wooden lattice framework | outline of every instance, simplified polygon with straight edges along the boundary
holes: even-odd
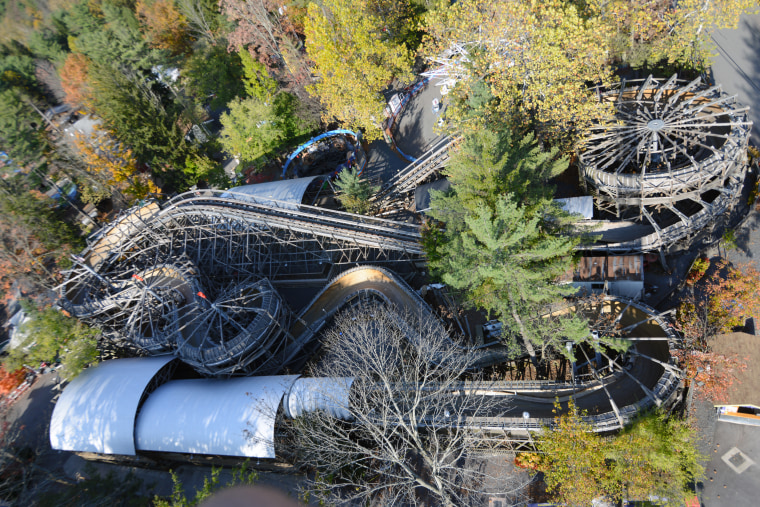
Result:
[[[659,249],[698,232],[732,207],[743,183],[746,170],[747,146],[752,123],[747,118],[748,107],[741,106],[734,96],[728,96],[719,86],[709,86],[699,78],[687,83],[675,75],[665,81],[651,76],[643,80],[623,81],[598,93],[598,100],[614,104],[615,120],[592,127],[579,152],[582,182],[595,192],[597,208],[611,212],[618,218],[637,219],[652,226],[654,233],[637,241],[638,250]],[[620,244],[620,250],[630,249],[633,245]]]
[[[382,265],[409,272],[421,259],[417,226],[292,204],[272,202],[261,204],[249,196],[235,196],[209,190],[201,196],[190,193],[162,207],[155,203],[131,210],[92,240],[91,246],[74,259],[74,267],[68,272],[66,282],[59,287],[62,305],[73,314],[117,335],[150,354],[174,353],[197,370],[208,375],[278,372],[291,358],[294,338],[287,333],[294,317],[272,285],[323,285],[341,270],[361,264]]]

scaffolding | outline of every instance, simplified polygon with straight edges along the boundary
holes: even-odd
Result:
[[[651,227],[650,234],[628,241],[620,241],[607,247],[619,250],[657,250],[696,234],[732,207],[741,189],[746,171],[746,150],[752,123],[747,118],[748,108],[737,103],[736,97],[725,94],[719,86],[708,86],[699,78],[687,83],[674,75],[666,80],[650,76],[645,79],[622,82],[597,93],[599,100],[614,106],[614,121],[594,126],[583,141],[579,156],[582,182],[595,192],[597,207],[622,219],[634,220]]]
[[[207,376],[278,372],[304,344],[295,342],[289,331],[294,317],[272,284],[323,285],[345,267],[371,263],[407,271],[422,260],[417,226],[271,200],[261,201],[255,196],[213,191],[186,193],[162,207],[155,202],[134,209],[93,238],[89,247],[79,256],[74,256],[74,266],[59,289],[64,309],[113,333],[149,354],[173,353]]]

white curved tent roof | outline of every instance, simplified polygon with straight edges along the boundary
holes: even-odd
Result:
[[[271,376],[223,379],[176,380],[164,384],[151,394],[144,404],[139,414],[135,432],[137,450],[265,458],[275,458],[274,439],[275,416],[283,396],[291,387],[298,375],[286,376]]]
[[[134,433],[135,418],[140,400],[151,381],[162,368],[174,359],[169,355],[149,358],[119,359],[105,362],[85,370],[69,384],[61,395],[53,411],[50,427],[50,438],[52,449],[109,454],[135,455]]]
[[[256,184],[247,185],[231,188],[227,192],[238,194],[242,194],[253,197],[255,202],[263,204],[276,204],[282,207],[290,209],[296,209],[302,202],[303,197],[308,187],[312,181],[319,178],[324,180],[326,175],[319,175],[303,178],[282,180]],[[237,196],[241,201],[246,199],[242,196]],[[221,197],[232,197],[226,193]]]
[[[284,406],[287,415],[291,418],[297,417],[306,412],[322,410],[334,417],[346,420],[353,420],[349,407],[349,399],[350,391],[354,378],[350,377],[326,378],[316,377],[301,377],[293,385],[285,399]]]

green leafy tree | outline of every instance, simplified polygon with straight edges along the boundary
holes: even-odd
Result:
[[[34,94],[38,85],[35,75],[35,66],[34,59],[25,51],[12,47],[0,47],[0,90],[13,89],[26,94]]]
[[[48,60],[57,64],[61,63],[65,60],[67,53],[67,45],[65,37],[62,37],[60,33],[48,27],[44,27],[31,33],[27,43],[30,51],[37,56]]]
[[[221,45],[205,47],[195,52],[185,63],[183,67],[183,76],[187,89],[198,101],[205,102],[207,97],[214,97],[208,102],[208,106],[212,111],[225,106],[233,99],[243,95],[243,69],[240,58],[237,53],[230,53]]]
[[[339,192],[338,198],[346,210],[351,213],[367,214],[371,208],[371,204],[369,198],[377,192],[380,187],[371,185],[368,181],[362,180],[356,168],[352,168],[349,170],[344,170],[340,172],[335,182],[335,185]]]
[[[613,81],[608,51],[609,29],[596,18],[587,15],[578,2],[568,2],[563,0],[492,2],[485,0],[468,0],[460,2],[440,2],[424,16],[427,35],[423,52],[430,59],[437,58],[456,45],[465,43],[469,56],[455,65],[458,82],[453,91],[454,97],[446,116],[455,124],[465,119],[475,128],[487,128],[486,120],[509,126],[531,124],[543,138],[555,143],[572,144],[576,135],[592,122],[605,117],[610,111],[609,106],[599,102],[587,83]],[[481,89],[486,85],[494,99],[489,101],[487,114],[478,116],[468,111],[471,95],[489,96]]]
[[[64,221],[62,217],[57,210],[50,206],[51,201],[45,196],[36,191],[26,191],[19,184],[11,186],[11,191],[0,200],[0,210],[3,215],[12,215],[22,225],[26,227],[34,234],[39,237],[45,249],[54,250],[69,245],[76,247],[81,246],[83,242],[78,236],[76,228]]]
[[[474,131],[465,136],[459,152],[454,155],[446,173],[453,185],[449,193],[433,192],[429,216],[444,223],[446,229],[427,228],[424,243],[431,270],[447,284],[464,291],[465,297],[476,306],[494,313],[507,329],[504,338],[511,345],[519,337],[533,360],[539,361],[534,345],[545,351],[560,338],[580,343],[589,337],[588,320],[570,312],[551,319],[544,319],[551,305],[561,302],[575,291],[566,286],[556,284],[556,279],[573,268],[574,249],[580,238],[559,234],[565,230],[568,218],[551,200],[552,190],[547,181],[567,168],[567,159],[557,158],[557,151],[543,152],[531,135],[520,137],[507,132],[499,134],[486,131]],[[565,348],[553,347],[563,354]]]
[[[34,111],[23,94],[15,89],[7,89],[0,92],[0,148],[7,153],[20,166],[39,161],[49,147],[47,138],[39,127],[42,120]]]
[[[159,84],[145,81],[135,74],[122,72],[107,66],[93,65],[90,69],[93,91],[93,100],[96,108],[108,129],[119,141],[132,148],[134,154],[140,161],[150,164],[153,174],[172,185],[179,191],[187,187],[182,170],[191,151],[185,139],[180,124],[181,110],[167,99],[165,91]]]
[[[185,493],[184,488],[177,474],[171,470],[173,485],[173,490],[172,495],[168,498],[155,497],[153,505],[156,507],[191,507],[199,505],[223,487],[232,487],[238,485],[253,485],[258,479],[258,475],[255,471],[247,470],[245,464],[243,464],[233,470],[232,477],[226,484],[222,484],[220,474],[222,469],[214,467],[210,476],[204,478],[204,482],[203,487],[196,491],[194,497],[188,498]]]
[[[96,362],[98,356],[97,341],[100,331],[89,327],[74,318],[66,316],[57,309],[51,307],[39,309],[27,304],[25,309],[31,320],[22,325],[20,331],[25,337],[21,344],[12,350],[4,363],[6,369],[15,369],[25,364],[35,365],[44,362],[52,363],[59,360],[63,366],[61,376],[70,379],[76,376],[87,366]]]
[[[557,336],[578,343],[587,340],[589,333],[588,324],[580,317],[571,316],[562,320],[561,333],[548,332],[541,318],[551,305],[560,302],[575,291],[554,281],[573,267],[573,248],[578,242],[577,238],[552,234],[544,222],[548,216],[559,216],[558,210],[549,205],[532,210],[515,202],[512,193],[498,198],[493,209],[481,204],[473,212],[466,212],[463,218],[464,226],[459,234],[447,231],[447,240],[442,249],[440,261],[430,266],[441,274],[441,280],[457,289],[464,290],[467,298],[477,306],[497,315],[507,331],[503,336],[508,342],[519,336],[532,359],[537,360],[534,345],[543,346],[547,339],[552,340]]]
[[[238,99],[232,101],[229,106],[230,112],[222,115],[221,120],[223,127],[220,140],[226,150],[243,161],[261,168],[269,158],[281,150],[294,144],[296,140],[310,132],[313,126],[299,116],[298,109],[298,99],[289,93],[283,92],[278,94],[267,103],[256,98]]]
[[[507,130],[499,132],[488,130],[466,131],[456,152],[443,172],[454,187],[455,196],[446,203],[448,207],[460,203],[452,208],[472,209],[482,203],[492,208],[500,195],[510,192],[518,203],[530,206],[553,198],[554,189],[548,182],[565,171],[569,164],[567,157],[559,155],[559,149],[543,150],[532,133],[523,134]]]
[[[44,287],[50,288],[58,282],[56,275],[56,266],[65,266],[69,264],[68,255],[80,247],[82,242],[71,225],[61,219],[59,212],[50,206],[51,202],[47,197],[38,192],[34,195],[19,185],[10,185],[0,199],[0,294],[4,294],[16,281],[28,282],[34,290]]]
[[[704,471],[700,463],[702,457],[696,447],[697,433],[685,422],[655,411],[644,415],[614,437],[603,437],[593,432],[571,400],[567,412],[556,405],[555,413],[559,413],[552,428],[548,429],[535,441],[539,454],[537,468],[544,473],[544,480],[555,501],[572,506],[589,506],[597,498],[602,497],[617,503],[627,500],[644,500],[654,494],[669,505],[682,505],[686,498],[693,496],[692,483],[701,479]]]
[[[384,101],[380,92],[395,78],[405,81],[411,80],[411,54],[404,44],[395,42],[385,35],[386,20],[378,14],[372,3],[366,0],[353,1],[343,0],[326,0],[320,4],[310,3],[305,23],[306,45],[309,56],[313,61],[318,80],[311,90],[319,96],[326,110],[325,119],[329,122],[333,117],[350,127],[364,129],[367,140],[378,139],[381,135],[380,124],[383,118]],[[382,6],[388,2],[379,2]]]
[[[240,51],[238,54],[243,67],[245,92],[250,97],[263,101],[271,99],[277,91],[277,84],[276,80],[270,77],[266,68],[263,64],[253,59],[248,51]]]
[[[219,38],[224,32],[225,22],[225,18],[220,15],[218,3],[212,0],[177,0],[177,7],[186,19],[192,34],[198,39],[203,39],[212,45],[217,45]]]
[[[598,19],[611,31],[610,39],[613,58],[637,67],[665,62],[675,65],[677,69],[687,68],[703,72],[709,66],[715,52],[715,45],[711,36],[715,30],[737,27],[741,14],[757,12],[757,3],[752,0],[687,0],[675,2],[633,2],[626,0],[594,0],[586,3],[589,15]]]
[[[205,156],[196,154],[193,154],[186,157],[184,169],[186,183],[193,186],[202,180],[212,187],[221,188],[226,188],[230,183],[229,179],[224,172],[222,166],[218,163]]]
[[[105,2],[100,4],[100,12],[93,12],[89,7],[88,2],[82,2],[74,5],[63,20],[71,34],[69,38],[69,46],[71,50],[83,54],[97,64],[112,67],[125,67],[132,70],[148,71],[154,66],[166,62],[167,51],[152,48],[142,35],[139,22],[133,11],[127,6]]]
[[[189,32],[189,27],[185,18],[175,5],[174,0],[136,0],[135,10],[143,29],[144,37],[155,47],[169,51],[174,56],[188,54],[191,50],[193,39]]]

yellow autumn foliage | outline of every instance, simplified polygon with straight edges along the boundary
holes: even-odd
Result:
[[[146,198],[150,194],[160,193],[161,189],[155,185],[149,174],[140,172],[135,158],[130,149],[120,147],[109,133],[96,127],[89,137],[77,132],[75,142],[89,173],[98,181],[102,182],[129,197],[132,201]]]

